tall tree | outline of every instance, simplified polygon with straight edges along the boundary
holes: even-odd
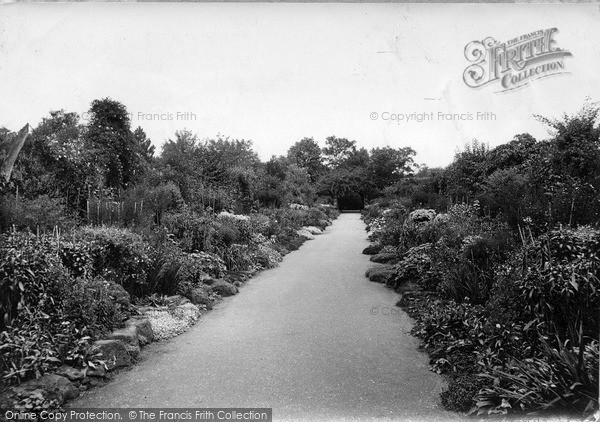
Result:
[[[139,157],[135,139],[130,129],[130,119],[125,106],[119,102],[108,98],[100,100],[94,100],[89,111],[91,117],[87,130],[86,138],[88,150],[93,152],[93,164],[102,177],[105,187],[115,189],[126,188],[133,180],[138,163]]]
[[[145,132],[142,128],[138,126],[133,133],[134,138],[136,142],[138,153],[146,162],[151,162],[154,157],[155,147],[147,136]]]
[[[321,149],[317,143],[315,142],[313,138],[304,138],[297,142],[288,149],[287,156],[291,163],[307,170],[312,182],[315,182],[324,170],[323,159],[321,153]]]
[[[185,201],[189,201],[192,195],[192,191],[202,182],[202,175],[203,169],[200,160],[200,156],[197,137],[192,132],[185,130],[175,132],[175,140],[169,139],[163,144],[159,164],[165,180],[173,182],[179,189]]]
[[[211,183],[221,185],[235,183],[236,176],[232,174],[231,169],[238,167],[256,167],[260,161],[257,154],[252,147],[252,142],[248,140],[238,140],[220,136],[215,139],[210,139],[201,144],[199,148],[200,159],[203,165],[205,178]]]
[[[466,144],[463,151],[457,151],[453,162],[446,168],[445,175],[447,182],[447,193],[455,200],[459,201],[471,199],[483,188],[485,181],[488,162],[489,147],[485,144],[474,139],[471,143]]]
[[[80,123],[78,114],[60,110],[50,112],[50,116],[44,118],[37,127],[33,129],[30,136],[24,145],[15,167],[15,182],[19,189],[20,194],[30,197],[45,195],[64,198],[70,207],[79,207],[86,195],[86,182],[91,175],[88,163],[89,155],[85,148],[82,134],[85,128]]]
[[[413,157],[417,154],[411,147],[400,148],[396,149],[391,147],[379,147],[371,150],[370,158],[367,169],[369,181],[374,188],[376,192],[380,192],[385,188],[391,186],[399,181],[406,175],[412,174],[414,165]]]
[[[350,141],[345,138],[338,138],[334,136],[326,137],[326,147],[322,149],[322,153],[324,154],[327,165],[331,168],[340,168],[346,160],[354,153],[356,152],[356,141]]]

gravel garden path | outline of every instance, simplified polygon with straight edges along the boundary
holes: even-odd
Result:
[[[412,324],[404,312],[394,306],[399,296],[379,283],[370,283],[363,273],[371,265],[369,257],[360,253],[368,244],[360,214],[342,214],[326,231],[287,256],[279,267],[263,272],[247,283],[238,295],[226,299],[204,317],[189,331],[169,341],[149,345],[142,353],[140,363],[129,370],[118,373],[109,384],[86,393],[69,407],[272,407],[274,420],[441,420],[456,419],[456,415],[443,410],[439,402],[439,393],[443,387],[442,379],[428,370],[427,356],[417,351],[418,341],[408,334]]]

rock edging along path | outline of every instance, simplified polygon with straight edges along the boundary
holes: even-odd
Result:
[[[152,344],[143,353],[142,362],[131,370],[117,374],[110,384],[87,393],[72,403],[70,407],[272,407],[274,420],[411,419],[447,419],[453,415],[442,410],[437,397],[443,385],[442,379],[428,370],[427,356],[417,351],[418,341],[408,334],[412,324],[405,313],[395,306],[397,294],[364,278],[364,272],[370,266],[369,257],[360,253],[368,243],[359,214],[342,214],[326,232],[286,257],[279,267],[263,272],[249,281],[241,294],[227,299],[187,332],[167,342]]]

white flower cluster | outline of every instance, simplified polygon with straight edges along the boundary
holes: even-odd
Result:
[[[416,223],[433,221],[436,215],[435,210],[431,209],[418,209],[411,212],[407,218],[407,222],[412,222]]]
[[[171,310],[167,309],[155,309],[147,311],[144,315],[148,318],[154,333],[156,340],[165,340],[176,336],[188,330],[200,318],[200,312],[199,308],[191,303],[185,303]]]
[[[379,217],[372,220],[369,226],[369,230],[367,234],[368,239],[372,241],[373,241],[377,240],[384,227],[386,223],[386,218],[384,217]]]
[[[482,239],[482,237],[478,235],[467,235],[462,241],[462,242],[461,250],[463,250],[468,246],[475,243],[476,242],[481,239]]]
[[[309,208],[308,206],[294,203],[291,203],[289,206],[290,209],[307,210],[305,211],[309,210]]]
[[[236,214],[230,213],[226,211],[223,211],[216,216],[219,218],[230,218],[242,221],[247,221],[251,218],[250,217],[246,215]]]
[[[257,249],[259,254],[263,257],[267,259],[267,268],[273,268],[278,266],[278,265],[283,259],[282,255],[267,244],[260,244]]]

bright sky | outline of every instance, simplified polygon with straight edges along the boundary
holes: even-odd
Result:
[[[36,126],[51,110],[63,109],[84,114],[93,99],[110,97],[125,104],[132,116],[132,127],[141,126],[158,147],[178,129],[189,128],[202,139],[220,134],[251,140],[262,159],[281,154],[302,137],[314,137],[322,146],[329,135],[357,140],[360,146],[412,146],[417,152],[417,162],[435,166],[451,163],[455,150],[474,138],[494,146],[510,141],[515,134],[529,132],[540,140],[548,136],[545,128],[531,116],[535,114],[558,118],[563,112],[573,113],[580,109],[586,97],[600,101],[600,10],[596,4],[377,4],[108,3],[14,4],[0,6],[0,125],[16,131],[26,123]],[[464,56],[465,44],[491,36],[502,42],[550,26],[558,28],[555,45],[574,54],[565,60],[567,74],[540,79],[516,91],[497,93],[501,88],[498,83],[474,89],[463,83],[463,71],[469,64]],[[435,113],[435,121],[397,123],[381,119],[384,113]],[[473,121],[438,121],[438,113],[473,113]],[[495,112],[496,121],[475,120],[476,112]],[[162,114],[164,118],[145,119],[143,114]]]

